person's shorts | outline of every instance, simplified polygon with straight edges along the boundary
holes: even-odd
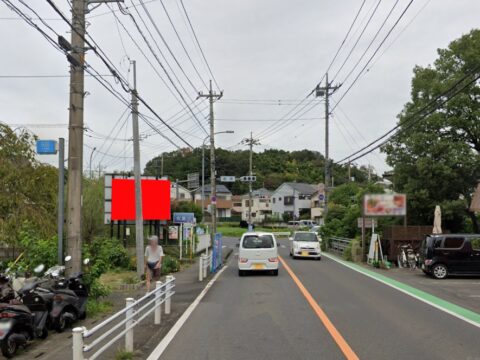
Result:
[[[156,267],[156,262],[147,262],[148,272],[149,270],[152,279],[159,279],[160,277],[160,270],[162,269],[158,268],[156,270],[155,265]]]

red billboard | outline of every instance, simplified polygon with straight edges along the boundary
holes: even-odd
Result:
[[[144,220],[170,220],[171,212],[170,205],[170,180],[141,179],[142,191],[142,211]],[[111,191],[112,195],[111,202],[111,220],[135,220],[135,184],[133,179],[117,179],[113,178]]]

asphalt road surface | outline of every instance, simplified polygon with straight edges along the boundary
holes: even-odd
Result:
[[[285,359],[455,359],[475,360],[480,359],[480,332],[479,328],[352,270],[326,257],[320,261],[310,260],[293,260],[288,255],[288,240],[280,240],[280,253],[286,265],[281,265],[279,276],[259,275],[237,277],[236,256],[231,257],[224,271],[166,349],[161,358],[166,360]],[[224,245],[234,247],[234,241],[226,240]]]

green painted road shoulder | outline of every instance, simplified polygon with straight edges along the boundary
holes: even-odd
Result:
[[[362,274],[380,282],[408,295],[432,306],[438,309],[480,328],[480,314],[447,301],[421,290],[384,275],[375,272],[353,263],[340,259],[332,254],[323,253],[324,256]]]

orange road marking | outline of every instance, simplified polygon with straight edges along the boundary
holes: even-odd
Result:
[[[310,293],[295,274],[283,258],[279,256],[280,261],[286,270],[310,305],[338,346],[348,360],[359,360],[359,358],[351,348],[336,328],[322,309],[314,299]]]

